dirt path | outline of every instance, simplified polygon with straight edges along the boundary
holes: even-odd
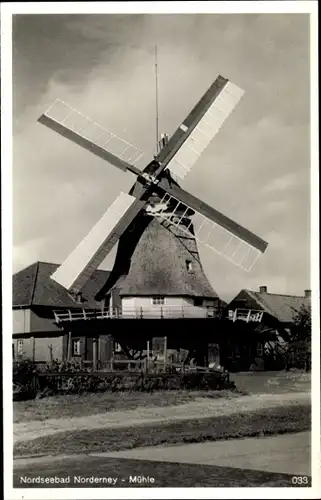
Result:
[[[175,406],[142,408],[124,411],[113,411],[89,416],[75,417],[68,419],[49,419],[45,421],[31,421],[23,423],[13,424],[14,443],[31,440],[48,435],[52,435],[60,432],[106,428],[114,428],[147,425],[153,423],[164,423],[173,421],[220,416],[235,413],[259,410],[267,408],[300,404],[311,404],[311,399],[309,393],[292,393],[283,395],[269,394],[243,396],[233,399],[218,399],[212,400],[203,398],[184,404]]]

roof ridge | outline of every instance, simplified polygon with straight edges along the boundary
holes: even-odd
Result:
[[[45,264],[56,265],[58,266],[59,264],[47,261],[36,261],[37,264]]]
[[[33,302],[36,286],[38,276],[39,268],[39,262],[36,262],[36,268],[34,280],[33,286],[31,294],[30,304],[29,305],[31,306]]]
[[[302,298],[308,298],[304,295],[300,295],[286,294],[275,293],[271,292],[265,292],[255,291],[248,289],[244,289],[248,292],[254,293],[257,294],[263,294],[274,295],[287,297]]]
[[[273,315],[273,313],[269,307],[262,301],[256,296],[256,293],[260,293],[258,292],[254,292],[250,290],[246,290],[254,300],[256,300],[268,313]],[[253,298],[252,292],[253,293],[255,294]]]

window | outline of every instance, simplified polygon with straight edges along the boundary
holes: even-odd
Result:
[[[152,304],[155,305],[164,305],[165,303],[165,298],[161,296],[156,296],[152,298]]]
[[[18,340],[17,345],[17,352],[18,356],[23,354],[23,344],[24,346],[23,340]]]
[[[72,356],[80,356],[80,339],[73,339],[72,342]]]
[[[195,297],[197,298],[194,298],[194,306],[196,306],[201,307],[203,304],[203,299],[199,297]]]
[[[188,272],[191,272],[193,269],[192,261],[188,260],[185,261],[186,264],[186,268]]]
[[[115,342],[114,345],[114,351],[118,353],[122,352],[122,348],[120,344],[117,342]]]

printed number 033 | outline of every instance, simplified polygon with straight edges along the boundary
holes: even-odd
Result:
[[[308,477],[306,476],[293,476],[292,479],[292,483],[293,485],[298,484],[308,484]]]

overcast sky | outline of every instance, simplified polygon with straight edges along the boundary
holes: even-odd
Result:
[[[245,96],[181,186],[268,241],[269,247],[250,273],[240,270],[208,249],[200,248],[203,267],[213,287],[223,299],[229,300],[242,288],[256,289],[261,285],[267,285],[270,292],[301,295],[309,286],[310,154],[309,145],[309,16],[304,14],[220,15],[20,15],[15,17],[13,27],[14,154],[13,175],[13,273],[38,260],[61,263],[87,233],[121,191],[128,191],[134,180],[132,174],[124,173],[37,123],[37,118],[58,96],[145,151],[147,164],[155,149],[155,100],[154,45],[158,45],[160,130],[171,135],[218,74],[228,78],[246,91]],[[113,261],[113,253],[102,266],[109,269]]]

